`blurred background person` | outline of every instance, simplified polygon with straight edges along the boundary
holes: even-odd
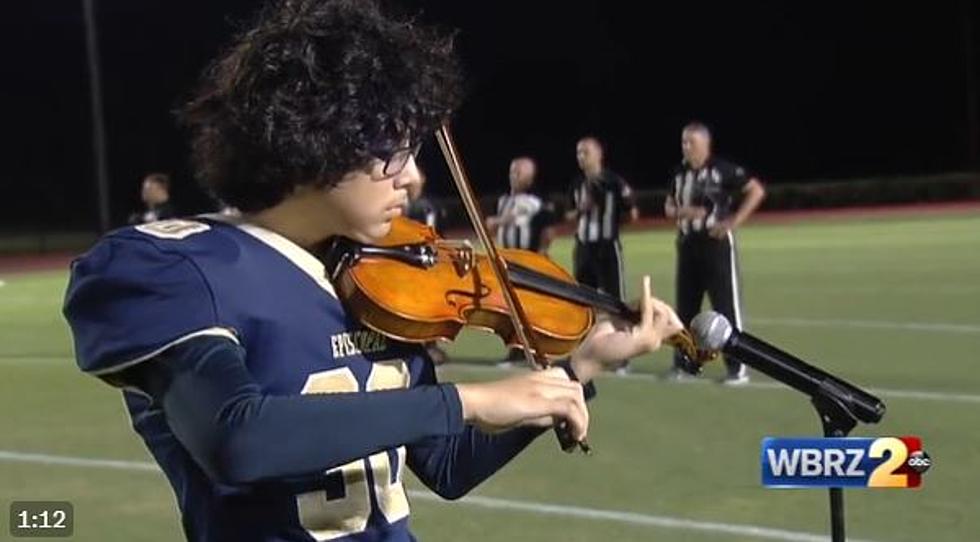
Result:
[[[176,211],[170,200],[170,191],[171,181],[169,175],[163,173],[155,172],[145,176],[141,185],[141,199],[145,208],[131,214],[128,220],[128,224],[141,224],[177,217]]]
[[[445,211],[442,207],[425,195],[425,186],[427,178],[423,171],[419,168],[420,182],[411,184],[408,188],[408,194],[409,200],[405,212],[405,216],[415,221],[428,225],[438,232],[442,221],[445,217]]]
[[[425,195],[424,189],[427,178],[422,169],[418,167],[419,182],[409,184],[407,188],[408,198],[404,213],[407,218],[427,225],[437,232],[439,231],[440,223],[445,216],[444,209]],[[448,361],[448,354],[434,341],[424,344],[435,365],[442,365]]]
[[[217,200],[216,205],[218,214],[225,216],[232,217],[237,217],[242,215],[239,209],[220,200]]]
[[[596,137],[584,137],[576,144],[576,157],[581,173],[573,180],[570,195],[570,208],[566,213],[566,220],[575,221],[575,242],[573,256],[574,274],[577,281],[622,299],[625,294],[623,253],[620,238],[620,224],[628,217],[629,221],[636,221],[639,217],[632,188],[623,178],[604,166],[604,148]],[[624,374],[628,371],[625,361],[617,373]]]
[[[540,197],[530,192],[536,177],[536,163],[529,157],[519,157],[512,160],[509,171],[510,193],[499,196],[496,215],[488,217],[487,222],[489,229],[496,234],[496,241],[500,247],[523,249],[538,252],[542,252],[543,231],[546,224],[536,218],[546,209]]]
[[[551,245],[557,234],[557,228],[556,226],[559,221],[558,207],[554,202],[543,198],[541,210],[536,214],[532,220],[532,230],[538,236],[537,247],[536,251],[544,255],[548,255]]]
[[[535,180],[537,169],[535,161],[529,157],[523,156],[512,159],[509,169],[509,180],[510,192],[499,197],[496,214],[487,218],[487,224],[490,231],[496,235],[496,242],[499,247],[521,249],[545,253],[553,237],[553,206],[546,206],[540,197],[530,192]],[[522,349],[511,348],[506,359],[497,365],[509,368],[513,363],[525,359]]]
[[[704,294],[708,294],[713,309],[726,316],[738,330],[742,328],[743,317],[737,252],[734,232],[758,208],[765,196],[765,190],[761,182],[742,167],[712,155],[712,134],[707,126],[699,122],[690,122],[682,131],[682,163],[675,168],[671,180],[672,186],[665,201],[665,215],[676,220],[678,230],[676,278],[677,312],[686,326],[700,310]],[[744,365],[733,359],[725,357],[727,374],[723,382],[732,385],[744,384],[750,381]],[[679,379],[686,375],[680,369],[680,359],[675,352],[673,375]]]

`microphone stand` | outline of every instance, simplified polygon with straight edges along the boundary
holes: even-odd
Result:
[[[828,380],[824,380],[819,388],[809,397],[820,419],[825,437],[841,438],[846,437],[857,424],[858,419],[846,405],[838,399],[839,394],[834,392],[834,384]],[[843,488],[839,487],[829,487],[832,542],[845,542],[845,523],[843,501]],[[683,370],[696,375],[700,373],[700,364],[685,358],[682,365]],[[775,374],[768,374],[778,381],[783,381]]]
[[[748,357],[740,361],[808,396],[820,418],[825,438],[845,438],[860,420],[875,424],[884,415],[885,407],[881,401],[860,389],[767,344],[748,334],[732,334],[732,327],[725,317],[716,313],[706,312],[696,316],[691,326],[697,331],[698,341],[719,352],[734,343],[733,349],[744,352],[746,356],[740,356],[735,352],[728,353],[735,358]],[[830,487],[829,491],[831,514],[832,542],[845,542],[845,528],[842,487]],[[700,364],[686,363],[681,367],[700,372]]]
[[[857,424],[857,419],[849,409],[831,393],[828,390],[829,383],[825,380],[819,389],[811,397],[811,402],[814,406],[821,421],[825,437],[846,437]],[[831,487],[829,491],[831,520],[831,528],[832,542],[842,542],[846,541],[845,532],[845,523],[843,501],[843,487]]]

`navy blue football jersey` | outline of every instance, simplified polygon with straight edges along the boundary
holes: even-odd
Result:
[[[419,347],[393,341],[363,327],[348,317],[325,276],[322,263],[308,252],[275,233],[251,225],[227,223],[214,217],[189,220],[171,220],[127,228],[108,234],[94,248],[74,262],[64,310],[73,330],[78,364],[83,371],[113,381],[113,376],[138,363],[161,363],[159,355],[175,345],[203,335],[223,336],[238,343],[245,349],[247,369],[266,394],[279,395],[368,392],[411,387],[436,381],[430,362]],[[300,485],[274,482],[246,487],[225,486],[207,476],[175,436],[154,401],[136,389],[124,389],[126,403],[135,428],[173,486],[181,511],[185,531],[192,540],[412,540],[408,528],[409,504],[402,480],[406,457],[406,448],[384,450],[323,473],[315,473]],[[372,428],[342,426],[296,427],[295,431],[335,431],[341,439],[346,431],[368,431]]]

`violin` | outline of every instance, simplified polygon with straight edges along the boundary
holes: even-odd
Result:
[[[488,256],[476,253],[470,242],[441,239],[429,226],[397,216],[392,222],[390,233],[376,245],[367,245],[345,238],[336,238],[327,250],[324,260],[332,283],[355,317],[366,326],[392,338],[417,343],[455,339],[462,328],[467,326],[494,332],[509,347],[524,348],[511,317],[502,284],[491,270]],[[532,251],[517,249],[497,249],[505,262],[508,275],[527,320],[536,362],[546,365],[554,359],[567,356],[584,338],[594,323],[597,309],[633,323],[640,322],[640,313],[617,298],[576,282],[568,272],[548,257]],[[699,365],[708,359],[709,353],[698,349],[690,333],[685,330],[665,341],[680,351],[689,363]]]

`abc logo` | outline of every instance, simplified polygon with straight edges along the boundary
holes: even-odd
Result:
[[[919,450],[911,453],[907,461],[907,465],[916,472],[921,474],[927,471],[931,466],[931,459],[924,451]]]

